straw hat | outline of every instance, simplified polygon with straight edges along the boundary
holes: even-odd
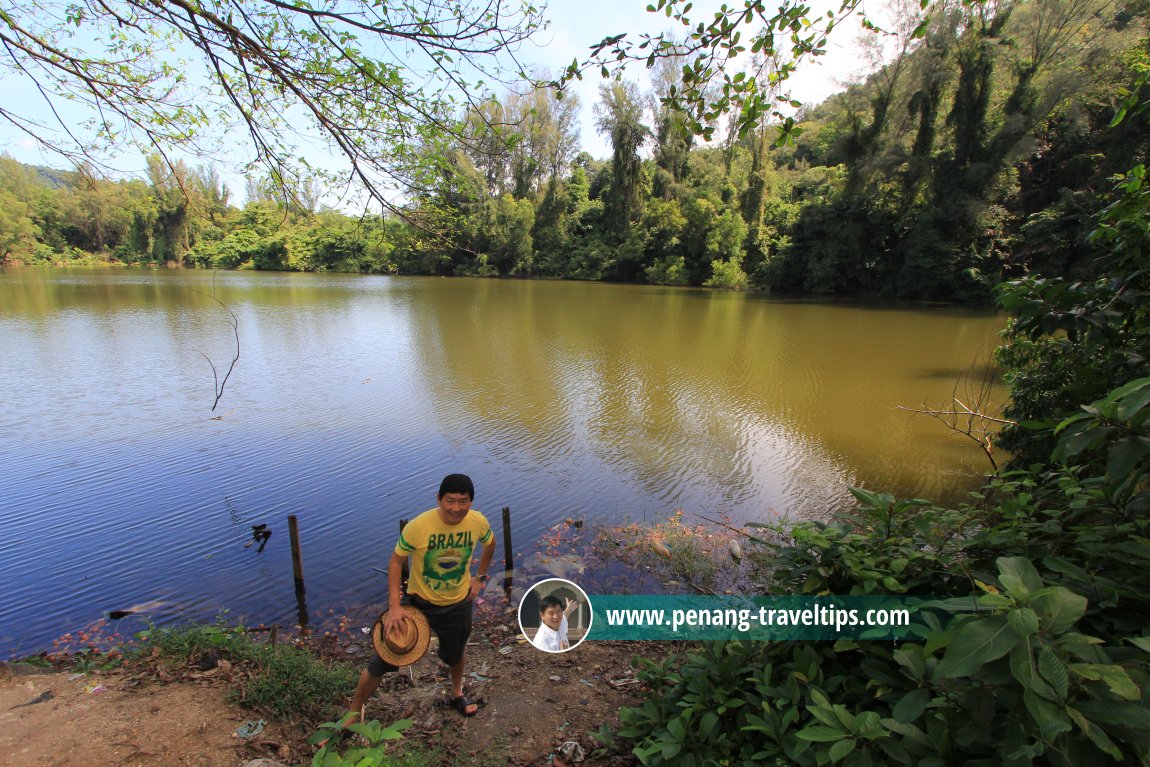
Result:
[[[381,614],[372,629],[371,636],[375,650],[385,662],[398,667],[408,666],[419,660],[427,651],[430,640],[430,627],[426,616],[418,609],[408,606],[401,606],[403,618],[399,624],[399,632],[384,636],[384,621],[387,611]]]

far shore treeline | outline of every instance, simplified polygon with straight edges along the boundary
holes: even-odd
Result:
[[[323,191],[315,181],[290,186],[249,178],[242,208],[211,166],[166,165],[151,157],[148,179],[105,181],[83,166],[69,171],[27,166],[0,155],[0,258],[35,264],[151,263],[203,268],[565,278],[744,288],[794,294],[988,302],[1000,281],[1026,275],[1088,279],[1096,277],[1097,249],[1087,241],[1108,178],[1144,160],[1150,140],[1146,114],[1134,115],[1110,130],[1119,95],[1147,60],[1145,3],[1113,3],[1093,17],[1055,26],[1030,2],[990,24],[969,24],[939,13],[918,40],[904,34],[903,49],[865,81],[799,113],[793,142],[775,147],[778,126],[767,124],[703,144],[684,131],[685,117],[660,105],[677,74],[672,63],[655,67],[649,94],[627,81],[604,84],[591,118],[612,149],[602,161],[578,150],[579,102],[554,99],[548,91],[508,97],[460,117],[467,141],[427,148],[428,185],[407,200],[407,215],[357,216],[322,209]]]

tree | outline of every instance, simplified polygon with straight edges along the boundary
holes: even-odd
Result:
[[[694,135],[687,125],[687,116],[669,104],[667,100],[675,88],[681,75],[681,61],[674,58],[664,58],[657,61],[653,69],[653,112],[655,147],[654,155],[655,163],[662,172],[656,174],[654,195],[669,198],[673,185],[685,179],[688,166],[688,157],[694,143]]]
[[[560,99],[548,88],[534,88],[527,93],[509,92],[502,101],[490,100],[469,111],[464,121],[465,138],[459,142],[459,147],[485,175],[490,196],[497,197],[509,192],[518,199],[540,194],[550,180],[564,175],[578,148],[578,97]]]
[[[0,261],[6,261],[12,258],[19,258],[29,253],[39,230],[30,217],[30,211],[26,203],[18,199],[8,190],[0,188]]]
[[[734,121],[734,128],[739,135],[754,127],[766,113],[777,117],[784,137],[794,132],[794,119],[779,112],[781,103],[799,104],[778,87],[805,59],[825,53],[829,33],[841,22],[855,14],[862,0],[843,0],[837,8],[812,16],[810,6],[798,0],[786,0],[776,5],[759,0],[745,0],[742,6],[724,4],[705,21],[696,22],[691,15],[693,0],[659,0],[648,8],[664,14],[690,31],[683,40],[672,33],[639,35],[637,40],[626,33],[608,36],[592,47],[592,55],[582,62],[573,62],[554,84],[561,87],[589,70],[600,70],[604,77],[619,72],[631,62],[643,62],[651,68],[662,58],[682,61],[680,82],[660,99],[668,107],[685,115],[688,129],[711,140],[719,117],[727,113]],[[754,57],[744,69],[734,60],[748,52]],[[863,16],[864,25],[875,27]]]
[[[632,83],[618,81],[600,87],[600,103],[596,105],[596,126],[599,132],[607,136],[612,143],[611,184],[605,202],[606,217],[611,231],[619,236],[625,236],[633,222],[638,220],[642,212],[642,191],[640,185],[642,168],[639,150],[651,134],[650,129],[642,123],[643,110],[637,87]]]
[[[6,155],[0,155],[0,262],[15,258],[22,258],[31,254],[36,238],[42,234],[41,229],[34,220],[34,212],[29,202],[38,191],[24,166]]]
[[[179,152],[212,158],[220,136],[243,135],[251,151],[247,160],[295,178],[319,170],[301,159],[297,135],[315,133],[344,164],[333,175],[358,184],[385,207],[397,209],[392,190],[418,183],[428,169],[408,148],[459,133],[452,119],[460,104],[477,104],[487,83],[527,76],[515,57],[516,48],[542,25],[541,11],[526,2],[433,0],[389,3],[285,0],[172,0],[162,3],[145,0],[33,0],[0,8],[0,37],[6,86],[20,78],[44,98],[52,121],[39,120],[32,111],[12,106],[0,107],[0,117],[56,153],[104,166],[109,159],[108,147],[122,147],[129,141],[149,148],[174,172]],[[87,109],[79,125],[72,117],[76,108]]]

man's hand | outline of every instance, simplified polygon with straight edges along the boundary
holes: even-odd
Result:
[[[409,620],[402,607],[395,609],[390,609],[385,613],[383,623],[383,628],[385,636],[397,638],[401,635],[403,621]]]
[[[483,586],[478,577],[473,577],[470,582],[469,599],[474,601],[478,595],[482,591]]]
[[[569,616],[575,609],[578,605],[576,601],[568,597],[565,604],[564,615]]]

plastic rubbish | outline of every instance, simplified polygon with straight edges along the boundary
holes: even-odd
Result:
[[[566,760],[577,763],[585,760],[585,752],[581,745],[575,741],[567,741],[562,744],[559,749],[559,754]]]
[[[266,720],[252,720],[239,727],[236,731],[236,735],[242,739],[249,739],[261,733],[266,725]]]

